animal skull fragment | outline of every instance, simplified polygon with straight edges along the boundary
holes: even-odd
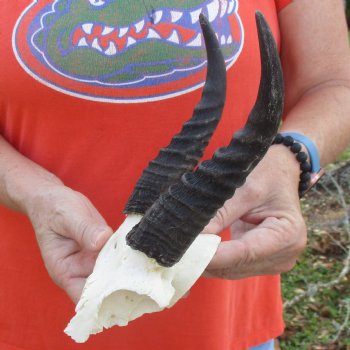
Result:
[[[93,272],[88,278],[74,316],[64,331],[76,341],[85,342],[89,336],[116,325],[122,326],[146,313],[155,312],[174,305],[191,287],[200,276],[214,255],[221,237],[200,233],[224,202],[233,196],[236,189],[244,184],[246,178],[266,153],[278,129],[283,108],[283,81],[281,68],[275,43],[270,30],[262,14],[257,11],[256,15],[261,59],[261,80],[257,99],[244,128],[236,133],[227,147],[218,149],[211,160],[202,162],[193,172],[220,119],[224,105],[226,92],[226,67],[215,34],[204,16],[199,17],[206,45],[208,62],[207,75],[201,99],[194,111],[192,118],[184,124],[180,133],[174,136],[168,147],[161,149],[158,155],[143,172],[125,208],[126,220],[106,244],[99,255]]]

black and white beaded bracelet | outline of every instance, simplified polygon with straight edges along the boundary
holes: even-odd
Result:
[[[295,155],[297,160],[300,164],[300,180],[298,189],[300,198],[318,181],[323,174],[323,170],[318,166],[315,166],[318,168],[315,172],[312,165],[308,160],[308,156],[302,149],[302,144],[305,146],[305,144],[297,141],[293,136],[286,134],[277,134],[272,144],[282,144],[290,149]],[[307,138],[303,135],[294,133],[295,135],[299,135],[303,138]],[[319,164],[319,159],[313,162]],[[313,151],[311,155],[314,155],[315,151],[311,150]],[[307,146],[306,147],[309,150]],[[318,158],[318,152],[317,155]]]

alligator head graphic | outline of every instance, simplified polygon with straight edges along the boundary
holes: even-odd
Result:
[[[31,14],[31,20],[26,33],[26,40],[33,56],[47,68],[61,76],[79,82],[96,86],[126,88],[142,88],[181,80],[204,69],[206,61],[206,51],[199,24],[199,14],[203,14],[208,18],[218,37],[228,67],[235,61],[242,47],[243,30],[237,12],[238,0],[139,0],[132,1],[122,0],[66,0],[44,1],[38,0],[28,8],[22,19]],[[197,82],[183,89],[188,89],[203,82]]]

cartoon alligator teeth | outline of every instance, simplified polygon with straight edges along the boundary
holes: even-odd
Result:
[[[215,24],[215,20],[224,18],[227,21],[226,17],[232,13],[234,9],[234,0],[225,1],[213,0],[206,5],[206,10],[202,7],[189,11],[178,11],[171,9],[158,10],[151,14],[152,21],[146,16],[126,27],[113,27],[105,25],[101,23],[83,23],[73,32],[72,39],[73,47],[87,47],[92,48],[108,56],[116,55],[133,45],[137,45],[142,40],[164,40],[170,43],[192,48],[203,48],[202,35],[198,30],[198,26],[194,26],[190,30],[186,25],[189,21],[192,25],[198,23],[199,13],[206,13],[210,22]],[[233,41],[232,35],[228,33],[219,34],[219,30],[216,34],[222,46],[223,45],[230,45]]]
[[[219,40],[227,67],[232,65],[241,51],[243,43],[243,29],[238,12],[238,0],[136,0],[34,0],[23,17],[32,17],[26,36],[27,43],[34,57],[50,70],[63,77],[77,82],[94,86],[124,88],[132,88],[146,87],[183,80],[204,69],[206,60],[205,46],[203,41],[199,23],[199,15],[202,14],[207,17]],[[201,82],[197,81],[193,86],[197,86]]]

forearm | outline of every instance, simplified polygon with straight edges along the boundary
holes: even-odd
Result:
[[[324,165],[336,160],[335,159],[350,142],[350,78],[349,81],[330,81],[317,86],[306,92],[289,112],[282,126],[282,130],[300,132],[306,135],[314,141],[318,149],[321,159],[321,164]]]
[[[35,193],[36,189],[43,186],[55,184],[62,184],[62,182],[54,175],[22,155],[15,149],[0,135],[0,203],[12,209],[25,213],[31,196]]]
[[[295,0],[279,14],[281,37],[281,59],[284,73],[285,85],[285,118],[282,130],[301,132],[314,141],[319,151],[322,165],[324,165],[334,160],[350,141],[350,53],[343,4],[341,0]]]

